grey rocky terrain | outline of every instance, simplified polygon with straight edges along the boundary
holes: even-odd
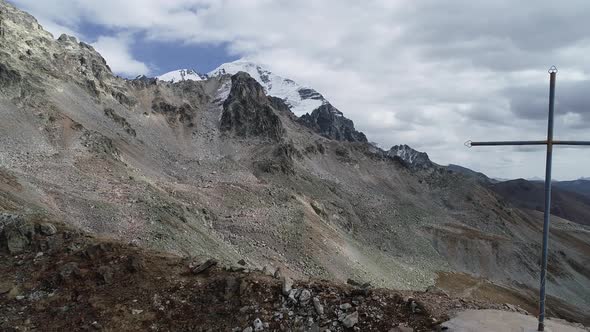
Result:
[[[37,214],[48,215],[87,232],[143,247],[188,256],[215,257],[222,262],[235,262],[243,258],[250,266],[282,271],[294,278],[314,277],[342,281],[350,279],[396,289],[424,289],[438,282],[440,273],[451,272],[467,273],[526,295],[537,287],[542,219],[537,212],[509,207],[500,197],[471,177],[439,167],[413,167],[393,153],[374,147],[342,114],[327,103],[307,116],[297,117],[283,100],[267,96],[260,84],[245,73],[215,76],[199,81],[166,82],[145,77],[129,80],[114,76],[105,60],[91,46],[65,35],[55,39],[31,16],[0,0],[0,8],[5,14],[5,34],[0,51],[0,225]],[[588,323],[590,302],[590,227],[555,218],[552,233],[548,293],[571,306],[569,318]]]

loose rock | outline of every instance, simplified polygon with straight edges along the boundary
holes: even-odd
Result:
[[[289,296],[290,292],[292,289],[293,284],[293,280],[289,277],[288,276],[284,276],[282,282],[282,291],[283,295],[288,296]]]
[[[51,236],[57,233],[57,229],[53,224],[49,223],[43,223],[38,226],[39,228],[39,233],[46,236]]]
[[[299,296],[299,300],[300,304],[305,305],[310,301],[311,297],[311,293],[309,290],[305,289],[304,289]]]
[[[34,228],[32,224],[23,222],[16,222],[5,226],[0,234],[0,248],[2,248],[12,255],[21,253],[27,250],[31,243],[34,233]]]
[[[358,322],[359,314],[358,316],[358,311],[355,311],[355,312],[344,317],[344,318],[342,321],[342,323],[345,327],[350,328],[357,324]]]
[[[340,305],[340,309],[345,311],[351,308],[353,306],[349,303],[345,303]]]
[[[12,288],[13,286],[11,282],[5,281],[0,281],[0,294],[8,293]]]
[[[254,329],[254,331],[263,331],[264,329],[264,325],[262,321],[258,318],[256,318],[253,323]]]
[[[318,297],[314,297],[313,300],[313,304],[317,314],[320,316],[322,316],[324,313],[324,308],[321,303]]]
[[[279,267],[275,270],[274,277],[274,278],[279,279],[281,279],[283,275],[282,276],[282,271],[280,267]]]
[[[212,267],[217,265],[219,263],[214,259],[208,259],[207,261],[203,263],[192,268],[191,270],[193,274],[199,274],[207,270]]]

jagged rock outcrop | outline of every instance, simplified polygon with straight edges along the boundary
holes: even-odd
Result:
[[[363,133],[356,130],[352,121],[343,116],[342,112],[341,112],[330,104],[328,103],[316,108],[310,115],[309,113],[302,116],[299,120],[300,123],[312,129],[321,135],[328,138],[341,141],[360,142],[367,142],[367,138]]]
[[[3,29],[4,33],[2,46],[0,52],[0,93],[15,98],[21,98],[43,93],[44,84],[61,83],[75,84],[84,89],[95,98],[103,98],[107,96],[128,107],[134,106],[135,101],[127,95],[127,82],[115,76],[104,58],[90,45],[64,33],[56,39],[49,32],[45,31],[35,18],[27,13],[21,11],[9,3],[0,0],[0,9],[3,13]]]
[[[391,157],[399,157],[409,168],[414,169],[427,169],[432,168],[437,165],[431,161],[428,156],[427,153],[418,151],[414,149],[407,145],[394,145],[391,149],[387,151],[387,155]]]
[[[295,174],[295,166],[294,159],[302,159],[302,155],[292,142],[280,144],[274,148],[274,150],[269,157],[255,163],[258,169],[266,173],[270,173]]]
[[[166,101],[161,98],[155,98],[152,102],[152,110],[156,113],[161,114],[165,116],[166,120],[171,127],[175,127],[182,124],[188,127],[194,127],[193,119],[195,111],[191,105],[187,103],[185,103],[179,106],[173,105]]]
[[[280,119],[275,113],[272,107],[270,99],[266,96],[263,88],[259,83],[244,72],[240,72],[232,76],[232,87],[229,95],[223,105],[223,112],[221,118],[220,127],[221,131],[243,137],[262,137],[277,141],[281,140],[284,132],[284,129]]]
[[[104,110],[105,117],[106,116],[111,119],[121,127],[122,127],[125,132],[134,137],[136,136],[136,132],[131,126],[125,118],[120,116],[116,114],[114,110],[110,108],[108,108]]]

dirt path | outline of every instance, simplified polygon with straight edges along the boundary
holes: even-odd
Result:
[[[472,332],[494,332],[498,331],[513,332],[537,331],[537,319],[533,316],[524,315],[519,313],[494,310],[467,310],[469,311],[460,312],[456,317],[445,323],[451,332],[455,331]],[[555,321],[550,319],[545,321],[545,331],[550,332],[581,332],[588,331],[581,327],[572,325],[562,321]]]

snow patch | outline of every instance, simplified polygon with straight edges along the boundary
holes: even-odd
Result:
[[[298,84],[292,80],[284,78],[275,74],[258,64],[245,60],[241,59],[233,62],[223,64],[209,73],[209,77],[227,74],[233,75],[241,71],[248,73],[253,78],[262,85],[267,95],[281,98],[290,108],[293,113],[300,116],[306,113],[310,113],[317,108],[328,103],[321,94],[310,88]]]
[[[206,79],[206,76],[200,74],[194,70],[190,69],[179,69],[161,75],[156,77],[160,80],[170,82],[172,83],[186,80],[199,81]]]

